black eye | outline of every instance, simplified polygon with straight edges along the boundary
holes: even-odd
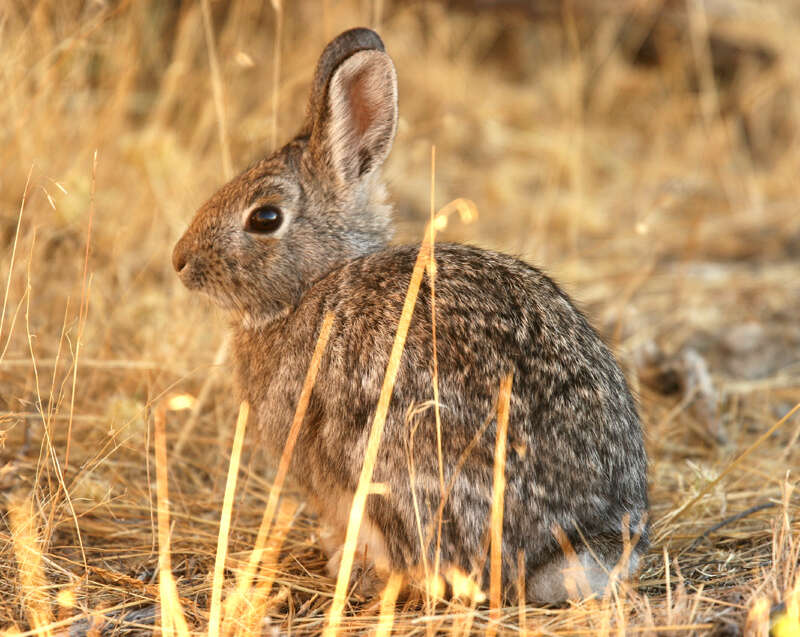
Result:
[[[273,233],[279,229],[283,221],[283,215],[279,207],[268,205],[257,208],[250,213],[246,223],[245,230],[256,233],[265,234]]]

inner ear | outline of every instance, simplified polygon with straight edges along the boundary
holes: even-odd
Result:
[[[371,90],[370,83],[371,78],[368,72],[365,70],[358,73],[351,81],[349,88],[349,99],[351,107],[353,122],[356,134],[360,137],[364,135],[370,127],[376,116],[374,103],[368,99],[366,94]]]
[[[377,168],[384,162],[391,148],[397,124],[397,91],[395,70],[390,58],[385,53],[378,51],[360,51],[347,58],[333,74],[328,91],[328,116],[321,129],[319,142],[323,144],[338,176],[345,181],[356,179]]]

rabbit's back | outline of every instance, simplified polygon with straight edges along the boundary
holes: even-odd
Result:
[[[562,528],[573,545],[583,545],[583,538],[600,538],[593,550],[618,552],[624,522],[639,530],[646,507],[646,463],[640,422],[626,381],[609,350],[564,293],[542,272],[510,256],[457,244],[437,244],[434,295],[428,273],[423,278],[392,397],[374,480],[389,485],[389,494],[369,496],[368,516],[384,534],[394,567],[416,566],[433,554],[442,499],[433,398],[433,310],[435,317],[443,470],[447,495],[442,511],[441,560],[469,571],[476,567],[485,550],[491,500],[496,426],[494,418],[500,381],[509,371],[514,377],[509,419],[504,527],[504,570],[512,583],[519,553],[524,552],[529,573],[560,552],[553,529]],[[257,406],[275,453],[281,449],[324,312],[335,315],[333,331],[322,362],[292,466],[295,477],[311,492],[354,491],[418,246],[397,246],[350,261],[313,284],[290,316],[260,331],[244,330],[239,335],[240,386]]]

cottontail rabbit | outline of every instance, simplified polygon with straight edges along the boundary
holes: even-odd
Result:
[[[379,171],[391,148],[397,124],[397,86],[394,66],[376,32],[361,28],[342,33],[326,47],[317,65],[304,125],[296,138],[225,185],[201,208],[173,251],[173,264],[185,286],[208,295],[234,315],[234,357],[240,395],[252,405],[270,454],[281,455],[324,314],[331,311],[335,318],[291,464],[290,474],[307,492],[322,521],[332,528],[331,554],[341,542],[364,457],[366,442],[418,247],[390,245],[391,220]],[[646,456],[637,408],[615,359],[586,320],[554,282],[538,270],[508,255],[456,244],[436,244],[435,294],[442,451],[445,483],[452,486],[442,510],[440,564],[475,573],[483,586],[488,580],[487,542],[492,494],[498,387],[503,376],[513,372],[507,447],[502,576],[505,598],[514,600],[523,555],[528,600],[559,603],[572,595],[562,571],[575,563],[583,567],[583,594],[602,594],[622,553],[627,529],[635,542],[622,576],[630,575],[647,545]],[[437,526],[441,497],[432,387],[431,289],[427,277],[420,288],[383,434],[373,481],[387,484],[388,493],[369,495],[358,548],[382,576],[389,570],[412,572],[433,559],[437,543],[429,531]],[[562,550],[564,536],[576,552]]]

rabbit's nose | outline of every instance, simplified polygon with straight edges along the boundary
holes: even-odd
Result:
[[[173,266],[177,273],[180,274],[186,266],[188,261],[187,251],[184,248],[183,241],[179,241],[173,250],[172,259]]]

